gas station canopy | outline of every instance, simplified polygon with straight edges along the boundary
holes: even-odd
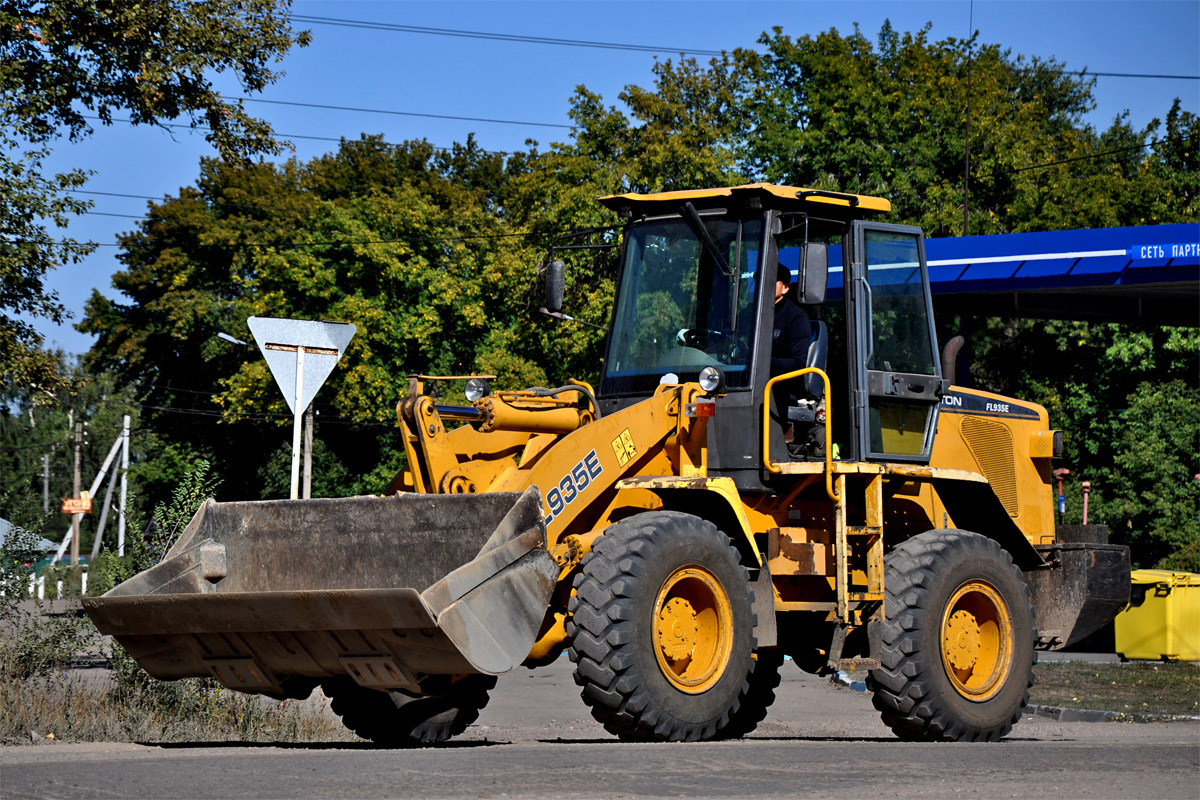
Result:
[[[1167,225],[977,236],[926,240],[926,253],[936,312],[1135,323],[1170,326],[1200,326],[1200,224]]]

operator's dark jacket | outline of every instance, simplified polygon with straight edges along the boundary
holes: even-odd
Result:
[[[805,368],[811,339],[811,324],[806,312],[785,297],[774,305],[774,326],[772,343],[770,376]],[[803,381],[793,379],[776,385],[772,393],[776,418],[786,431],[789,424],[786,419],[786,409],[790,402],[789,396],[802,392]]]
[[[804,310],[784,297],[774,307],[774,325],[771,356],[770,376],[805,368],[811,339],[811,326],[808,316]]]

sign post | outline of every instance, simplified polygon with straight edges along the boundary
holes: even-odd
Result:
[[[302,416],[320,387],[328,377],[356,332],[356,327],[349,323],[250,317],[246,322],[294,416],[290,499],[299,498],[299,471]]]

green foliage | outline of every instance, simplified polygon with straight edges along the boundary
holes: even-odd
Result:
[[[95,112],[104,124],[111,124],[114,111],[126,111],[134,124],[157,124],[187,114],[195,125],[209,127],[208,137],[224,158],[240,159],[262,152],[278,152],[269,124],[246,115],[241,102],[227,102],[213,89],[212,76],[230,71],[247,92],[259,92],[281,76],[272,68],[294,44],[306,47],[311,37],[307,32],[293,33],[288,24],[289,0],[205,0],[200,3],[172,0],[140,4],[54,0],[19,0],[0,7],[0,90],[6,123],[32,142],[44,142],[65,134],[75,141],[91,131],[82,110]]]
[[[221,330],[249,340],[245,320],[252,315],[351,321],[358,332],[318,398],[323,428],[321,443],[345,479],[317,474],[318,485],[335,494],[380,490],[393,477],[378,475],[378,464],[397,465],[403,451],[394,427],[394,406],[413,372],[495,373],[501,385],[524,387],[596,372],[595,334],[579,344],[572,331],[534,327],[530,319],[541,299],[536,264],[543,251],[511,231],[496,210],[497,159],[470,145],[440,157],[423,141],[392,147],[367,136],[313,162],[243,168],[206,160],[198,186],[152,209],[138,232],[125,238],[124,269],[114,283],[132,302],[118,303],[95,293],[81,328],[100,337],[86,361],[91,366],[114,365],[152,407],[192,409],[190,423],[167,411],[153,416],[206,432],[194,437],[219,464],[229,486],[254,487],[269,455],[285,441],[290,414],[264,362],[216,337]],[[215,437],[204,414],[220,415],[229,432]],[[558,361],[544,357],[558,342],[568,357]]]
[[[213,497],[222,480],[211,472],[211,464],[202,459],[195,463],[192,470],[184,475],[172,493],[170,500],[159,504],[155,507],[151,527],[145,539],[148,546],[148,556],[152,561],[140,567],[145,568],[161,560],[206,500]]]
[[[18,386],[33,387],[41,400],[51,398],[64,382],[54,356],[40,350],[41,338],[29,320],[40,318],[59,324],[68,314],[54,293],[45,291],[44,280],[45,273],[61,264],[76,263],[94,248],[90,245],[52,236],[43,220],[51,220],[60,228],[66,226],[70,216],[84,212],[91,204],[66,194],[84,183],[85,177],[78,171],[50,176],[43,175],[42,165],[49,152],[45,147],[32,148],[23,153],[16,150],[18,143],[4,126],[0,131],[0,326],[0,390],[9,391]]]
[[[41,537],[39,531],[23,527],[22,520],[8,532],[0,549],[0,683],[19,682],[45,676],[68,665],[95,642],[95,630],[88,621],[69,613],[50,613],[47,604],[30,596],[29,591],[32,563],[42,555],[36,544]]]
[[[129,386],[119,386],[113,375],[103,371],[89,372],[59,353],[53,353],[54,369],[63,382],[53,396],[28,385],[13,384],[0,393],[0,515],[11,519],[16,505],[23,509],[28,527],[55,541],[60,541],[70,519],[58,513],[59,498],[73,496],[74,449],[72,419],[85,423],[81,460],[82,488],[87,489],[121,430],[123,416],[129,414],[136,429],[141,419]],[[104,496],[102,489],[95,503],[95,513],[84,516],[81,526],[81,546],[85,555],[90,549]],[[146,456],[145,441],[135,436],[130,456],[135,460]],[[48,468],[49,510],[42,514],[43,468]],[[115,513],[110,513],[106,537],[115,538]],[[119,461],[110,467],[105,487],[119,469]],[[29,517],[35,508],[37,521]],[[117,504],[117,493],[113,493],[113,505]]]
[[[344,466],[323,440],[314,438],[312,461],[312,496],[317,497],[337,496],[346,487],[353,487],[354,481]],[[259,473],[265,497],[286,498],[290,495],[292,451],[290,443],[283,443],[271,454],[269,460]],[[351,491],[346,494],[380,494],[385,486],[376,485],[361,491]]]
[[[1143,382],[1127,399],[1112,467],[1106,474],[1105,496],[1109,499],[1099,511],[1118,536],[1132,546],[1140,566],[1155,566],[1200,573],[1200,485],[1195,477],[1200,468],[1200,389],[1177,379],[1165,384]]]
[[[69,194],[86,182],[81,170],[46,176],[42,168],[53,141],[64,136],[76,142],[93,132],[83,113],[96,113],[104,125],[112,124],[114,111],[126,111],[132,123],[158,125],[185,115],[194,127],[208,128],[207,137],[223,158],[238,160],[281,150],[268,123],[245,114],[242,100],[226,102],[210,83],[215,74],[232,72],[247,93],[259,92],[281,75],[271,67],[294,45],[306,46],[310,34],[293,32],[288,25],[289,0],[161,0],[151,3],[76,2],[72,0],[17,0],[0,5],[0,300],[0,382],[55,393],[64,383],[53,358],[40,351],[41,340],[28,318],[43,318],[59,324],[68,314],[44,282],[46,272],[62,264],[76,263],[95,246],[51,234],[47,221],[60,228],[92,205]]]

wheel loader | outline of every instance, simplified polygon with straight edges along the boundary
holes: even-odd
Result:
[[[1058,540],[1053,517],[1051,465],[1063,444],[1042,406],[952,384],[959,340],[938,351],[922,232],[882,221],[891,205],[881,198],[763,184],[730,188],[604,197],[621,224],[555,239],[546,270],[546,314],[562,323],[568,261],[607,250],[619,273],[599,383],[507,390],[470,375],[463,401],[446,401],[446,377],[414,375],[396,410],[408,464],[382,497],[205,503],[161,563],[85,604],[86,612],[156,679],[209,676],[232,689],[279,698],[304,697],[320,686],[346,725],[365,738],[394,747],[446,740],[475,720],[499,674],[569,656],[585,703],[608,731],[624,740],[707,740],[745,736],[766,716],[787,659],[805,671],[863,670],[882,720],[903,740],[988,741],[1007,735],[1026,705],[1037,649],[1066,647],[1106,623],[1129,600],[1129,551],[1103,542]],[[773,375],[770,360],[779,265],[785,266],[813,331],[804,368]]]

